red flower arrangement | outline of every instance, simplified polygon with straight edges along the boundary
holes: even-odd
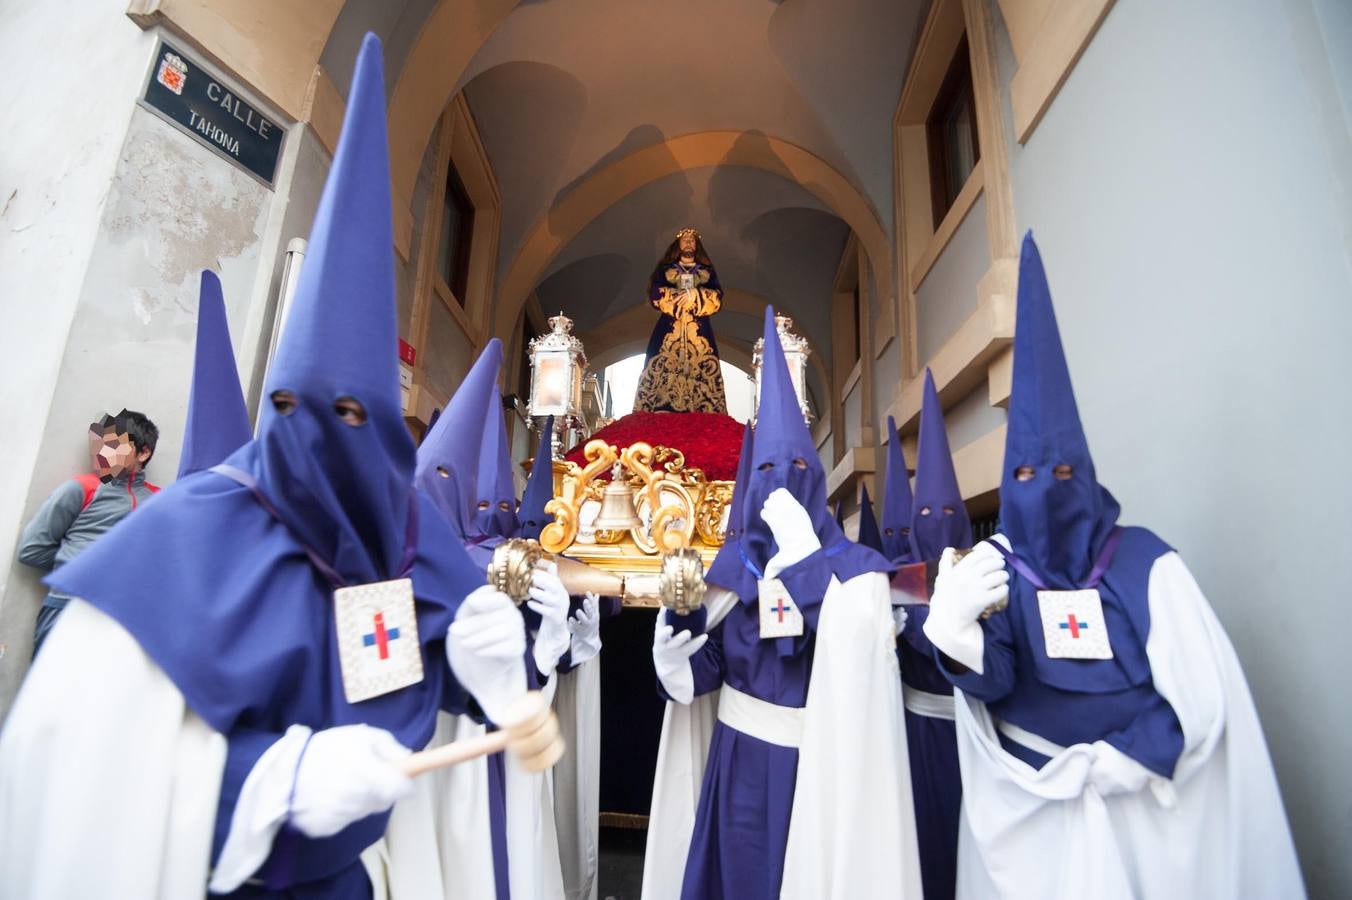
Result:
[[[741,449],[743,425],[729,416],[715,413],[635,412],[616,420],[567,453],[566,459],[581,466],[585,466],[584,447],[591,440],[602,439],[622,450],[630,444],[640,441],[681,451],[685,457],[686,467],[702,469],[708,481],[734,480]]]

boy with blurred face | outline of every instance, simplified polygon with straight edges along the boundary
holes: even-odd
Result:
[[[88,433],[92,472],[64,482],[48,498],[22,532],[17,553],[19,561],[47,572],[72,559],[159,489],[145,481],[144,468],[154,453],[159,430],[144,414],[123,409],[117,416],[105,415],[90,425]],[[34,637],[34,656],[70,599],[55,590],[47,595],[38,614]]]

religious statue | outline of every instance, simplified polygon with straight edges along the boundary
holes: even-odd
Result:
[[[644,369],[638,385],[634,408],[639,411],[657,411],[726,413],[726,399],[717,348],[709,318],[720,310],[722,293],[715,270],[695,228],[680,230],[649,278],[649,303],[662,313],[650,337]]]

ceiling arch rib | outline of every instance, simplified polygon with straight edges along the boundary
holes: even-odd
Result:
[[[402,67],[390,100],[388,113],[391,177],[396,208],[409,209],[419,166],[438,120],[454,96],[461,79],[471,62],[495,30],[517,5],[518,0],[441,0],[427,17]]]
[[[672,174],[707,167],[745,167],[769,172],[802,186],[854,230],[882,284],[891,284],[890,242],[869,201],[843,175],[820,158],[798,146],[761,132],[707,131],[672,138],[634,152],[599,169],[559,198],[548,212],[538,218],[501,281],[492,332],[502,338],[511,334],[526,300],[560,252],[596,217],[637,189]]]
[[[759,169],[732,166],[686,170],[660,178],[629,193],[595,218],[557,254],[534,291],[544,309],[567,311],[580,331],[592,330],[603,320],[637,305],[646,310],[653,266],[680,227],[697,227],[724,289],[737,288],[762,296],[799,321],[800,328],[821,334],[831,327],[827,300],[850,233],[849,226],[797,183]]]

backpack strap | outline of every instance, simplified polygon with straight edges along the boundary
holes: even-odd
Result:
[[[81,508],[81,512],[90,505],[95,494],[102,483],[100,477],[93,473],[82,473],[74,478],[81,485],[83,492],[83,498]]]

